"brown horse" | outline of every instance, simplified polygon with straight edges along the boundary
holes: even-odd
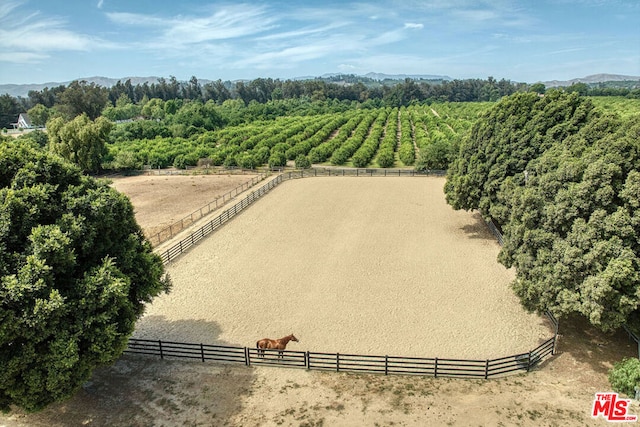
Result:
[[[283,358],[283,350],[285,350],[287,345],[290,341],[298,342],[299,340],[292,334],[287,336],[279,339],[274,340],[267,338],[262,339],[257,341],[256,345],[258,349],[258,357],[264,357],[265,349],[273,349],[280,350],[278,354],[278,358]]]

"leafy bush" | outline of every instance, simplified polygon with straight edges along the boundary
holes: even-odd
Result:
[[[414,148],[412,144],[402,144],[398,152],[400,160],[406,165],[411,165],[414,163],[415,159],[415,155]]]
[[[276,151],[271,154],[268,164],[270,168],[276,168],[285,166],[287,161],[285,153],[281,151]]]
[[[388,168],[393,166],[395,161],[394,154],[395,153],[391,150],[387,149],[381,149],[378,154],[378,165],[383,168]]]
[[[636,358],[627,358],[615,364],[609,373],[609,381],[614,391],[628,396],[632,398],[635,396],[635,387],[640,387],[640,360]]]
[[[225,159],[223,165],[228,168],[230,167],[234,167],[238,166],[237,163],[235,154],[229,154]]]
[[[186,169],[187,165],[187,161],[185,156],[181,154],[178,154],[174,159],[173,163],[173,167],[179,169]]]
[[[248,152],[245,152],[238,154],[236,158],[237,165],[244,169],[255,169],[257,165],[256,160],[253,155],[252,155]]]
[[[254,157],[256,162],[256,166],[262,165],[267,163],[269,159],[270,155],[270,151],[268,147],[259,147],[256,152],[255,150]]]
[[[301,154],[296,157],[295,162],[295,167],[301,169],[307,169],[311,167],[311,163],[310,159],[306,156],[305,156]]]
[[[166,155],[164,155],[157,153],[153,153],[148,156],[147,162],[150,167],[154,169],[159,168],[166,168],[170,164],[168,159]]]
[[[451,146],[447,141],[441,140],[437,140],[423,147],[419,155],[415,166],[416,170],[446,170],[448,167],[451,155]]]
[[[116,154],[114,161],[112,163],[112,168],[120,170],[131,170],[142,169],[142,164],[134,153],[130,151],[121,151]]]

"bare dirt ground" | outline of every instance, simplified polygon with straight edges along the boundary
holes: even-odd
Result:
[[[261,367],[257,368],[124,355],[115,365],[96,370],[92,378],[69,401],[51,406],[37,415],[18,412],[0,416],[0,426],[241,426],[427,426],[451,425],[460,426],[560,426],[607,425],[606,421],[589,417],[595,392],[611,390],[605,375],[615,361],[637,355],[637,347],[622,334],[608,335],[596,332],[579,319],[561,319],[558,354],[531,373],[485,381],[456,379],[344,374]],[[339,321],[352,328],[350,336],[340,337],[336,343],[313,344],[322,337],[314,329],[338,331],[327,325],[332,311],[316,303],[321,316],[314,325],[297,314],[280,321],[277,306],[266,306],[260,323],[232,328],[227,319],[230,312],[201,311],[202,302],[229,298],[239,310],[246,310],[244,302],[238,300],[239,273],[222,282],[219,278],[226,267],[221,258],[231,259],[257,243],[236,226],[240,223],[264,238],[271,236],[270,247],[291,260],[310,258],[323,264],[312,272],[294,269],[304,281],[318,273],[326,280],[308,290],[307,297],[340,304],[351,298],[351,288],[357,285],[357,276],[367,275],[343,257],[369,251],[382,265],[388,255],[402,264],[390,273],[380,268],[369,281],[387,283],[383,288],[369,290],[371,294],[386,293],[407,307],[388,314],[377,309],[371,313],[379,319],[374,328],[380,330],[405,328],[387,328],[391,318],[395,325],[404,318],[413,319],[413,302],[394,293],[395,288],[411,286],[402,272],[409,265],[421,265],[418,278],[432,288],[428,271],[437,270],[437,248],[424,241],[424,253],[409,249],[417,241],[425,239],[420,228],[430,226],[419,219],[411,236],[395,241],[393,236],[383,237],[385,228],[417,220],[412,209],[433,211],[435,204],[443,203],[440,178],[440,193],[431,194],[426,188],[419,198],[380,196],[373,211],[366,207],[356,213],[336,209],[335,200],[323,207],[318,190],[297,189],[309,198],[302,203],[291,195],[277,200],[296,181],[283,184],[169,268],[177,285],[173,293],[154,302],[136,334],[159,332],[190,334],[198,341],[245,345],[258,334],[279,336],[300,330],[301,343],[292,343],[291,349],[312,349],[314,345],[331,352],[330,345],[379,354],[382,347],[359,343],[363,318],[349,316]],[[325,239],[314,242],[315,230],[300,231],[292,209],[306,209],[305,217],[321,225],[335,216],[334,210],[355,220],[354,225],[333,231],[343,244],[324,249]],[[244,260],[244,278],[253,276],[255,281],[264,283],[266,294],[281,292],[286,274],[272,269],[250,268],[251,261],[265,262],[269,258],[251,248],[251,257]],[[461,212],[469,218],[449,231],[492,254],[494,265],[497,248],[476,216]],[[186,301],[179,269],[190,271],[188,286],[204,273],[213,287],[199,289],[195,282],[196,296]],[[411,351],[428,351],[431,344],[412,344],[413,337],[400,336],[391,353],[404,355]],[[377,222],[384,246],[358,245],[373,231],[358,227],[359,222]],[[473,310],[482,308],[481,298],[473,289],[456,288],[449,298],[475,304]],[[390,204],[417,205],[391,219],[375,215]],[[497,329],[511,345],[521,345],[539,337],[515,335],[507,329]],[[291,227],[283,233],[260,231],[260,224],[273,224],[271,214]],[[287,316],[294,312],[301,296],[290,294],[279,300]],[[492,287],[504,287],[510,273],[506,270],[485,284],[493,296],[498,295]],[[438,297],[432,301],[418,293],[416,297],[433,310],[422,314],[444,315]],[[335,278],[344,286],[325,296],[319,286]],[[497,308],[490,305],[469,320],[491,318]],[[210,264],[200,270],[189,260],[198,256],[200,250]],[[455,351],[464,350],[457,332],[450,332]],[[395,178],[345,178],[382,184]],[[346,196],[335,190],[335,197],[366,198],[366,190]],[[227,310],[226,303],[217,300],[211,310]],[[473,347],[480,348],[484,339],[495,340],[482,334]],[[338,178],[327,178],[329,187],[337,189]],[[210,251],[224,239],[226,243],[218,253]],[[634,401],[630,413],[640,415],[640,407]],[[172,308],[181,315],[160,312],[160,308]],[[513,301],[507,295],[501,303],[508,307]],[[445,268],[464,269],[462,265],[453,263]],[[181,199],[184,193],[178,192],[172,198]],[[223,282],[231,284],[229,289],[220,287]],[[192,319],[183,314],[193,309]],[[543,324],[532,322],[534,331]],[[466,278],[477,281],[478,273]],[[458,313],[449,313],[449,318],[460,317]],[[290,237],[302,232],[297,240]],[[251,292],[243,293],[250,300]]]
[[[147,236],[151,236],[157,233],[232,190],[252,180],[258,174],[222,174],[210,175],[202,174],[200,175],[157,175],[117,176],[108,178],[112,181],[112,186],[129,197],[134,205],[137,220]]]

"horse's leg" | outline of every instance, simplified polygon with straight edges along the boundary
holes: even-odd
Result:
[[[264,350],[261,344],[262,344],[261,341],[258,341],[257,343],[258,353],[258,357],[260,358],[264,358]]]

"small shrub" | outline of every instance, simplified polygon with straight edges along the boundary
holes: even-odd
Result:
[[[185,156],[181,154],[178,154],[174,159],[173,163],[173,167],[179,169],[186,169],[187,165],[187,160]]]
[[[394,151],[388,150],[383,149],[379,151],[378,158],[377,160],[380,167],[384,168],[388,168],[393,166],[395,161],[394,155]]]
[[[253,155],[252,155],[248,152],[240,153],[236,158],[237,165],[244,169],[254,169],[257,165],[256,161]]]
[[[113,162],[112,161],[113,168],[121,170],[129,170],[142,169],[142,164],[134,153],[130,151],[121,151],[117,153],[117,154]]]
[[[302,154],[299,154],[295,159],[295,167],[301,169],[307,169],[311,167],[311,163],[310,159],[306,156]]]
[[[640,360],[637,358],[626,358],[620,362],[616,363],[609,373],[609,381],[614,391],[628,396],[634,399],[635,395],[635,387],[640,387]]]
[[[230,168],[238,167],[235,154],[228,154],[223,163],[225,167]]]
[[[413,145],[405,145],[407,144],[400,146],[399,153],[399,157],[400,159],[403,163],[404,164],[408,166],[413,165],[415,160],[415,154]]]
[[[270,168],[276,168],[286,166],[287,159],[286,158],[285,152],[281,151],[275,151],[277,152],[272,152],[268,163]]]

